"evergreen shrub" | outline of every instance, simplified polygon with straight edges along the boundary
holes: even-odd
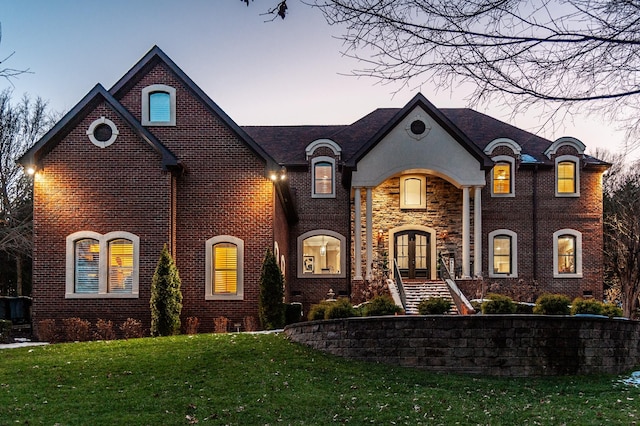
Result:
[[[350,302],[348,298],[341,298],[332,303],[325,312],[325,319],[332,319],[353,317],[357,316],[357,312]]]
[[[165,243],[152,280],[150,305],[151,311],[151,329],[150,331],[152,336],[165,336],[174,335],[179,333],[181,324],[180,315],[182,308],[182,303],[181,282],[177,267]]]
[[[482,303],[481,308],[483,314],[511,314],[516,313],[517,305],[509,296],[492,293],[487,294],[487,300]]]
[[[585,314],[602,315],[603,308],[603,304],[599,301],[594,299],[584,299],[579,297],[574,299],[571,305],[571,315],[581,314]]]
[[[285,324],[285,305],[283,301],[284,297],[284,279],[281,271],[274,254],[270,249],[267,249],[263,262],[260,279],[259,310],[259,318],[263,329],[270,330],[283,328]]]
[[[398,314],[403,312],[403,309],[395,304],[395,303],[390,297],[381,295],[373,298],[366,304],[362,307],[362,316],[378,316],[393,315]]]
[[[570,315],[570,300],[567,296],[560,294],[542,294],[536,301],[536,305],[533,310],[533,314],[554,315]]]
[[[451,309],[451,305],[450,301],[445,299],[441,297],[433,297],[428,299],[424,299],[420,301],[417,307],[418,311],[420,315],[441,315],[447,313]]]

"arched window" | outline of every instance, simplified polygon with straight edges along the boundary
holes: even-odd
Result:
[[[312,160],[312,177],[313,183],[312,194],[312,198],[335,198],[335,159],[328,157],[317,157]]]
[[[514,186],[514,171],[515,161],[513,157],[507,156],[498,156],[493,158],[495,164],[492,170],[491,175],[492,182],[491,187],[491,195],[494,197],[512,197],[515,195]]]
[[[570,229],[563,229],[555,232],[553,236],[554,240],[553,246],[554,264],[554,278],[582,278],[582,234],[578,231]]]
[[[517,258],[517,234],[512,231],[504,229],[499,229],[489,233],[489,277],[518,277]]]
[[[142,89],[142,109],[141,124],[148,126],[175,126],[176,122],[176,91],[173,87],[161,84],[153,84]]]
[[[346,277],[345,264],[346,264],[345,257],[346,240],[343,236],[333,231],[325,230],[310,231],[298,237],[298,277],[306,278],[329,277]]]
[[[235,237],[223,235],[211,238],[206,242],[206,246],[205,297],[206,300],[243,300],[243,276],[244,244],[243,240]]]
[[[426,209],[426,177],[419,175],[400,176],[400,209]]]
[[[80,231],[68,236],[66,243],[67,249],[66,270],[66,298],[137,298],[139,289],[139,237],[131,233],[120,231],[111,232],[104,235],[90,231]]]
[[[579,160],[573,156],[561,156],[556,159],[556,196],[561,197],[572,197],[579,196],[579,177],[578,168]]]

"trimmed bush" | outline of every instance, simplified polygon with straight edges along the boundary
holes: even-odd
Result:
[[[510,297],[503,295],[491,293],[486,296],[488,300],[483,302],[481,306],[482,312],[484,314],[514,314],[517,309],[517,305]]]
[[[199,318],[192,316],[191,316],[186,319],[186,324],[185,331],[187,335],[194,335],[198,333],[198,330],[200,322]]]
[[[114,340],[116,336],[113,327],[113,321],[109,320],[98,319],[96,323],[96,331],[94,334],[94,338],[97,340]]]
[[[165,336],[174,335],[179,333],[181,324],[180,315],[182,308],[182,303],[181,282],[177,268],[166,244],[165,244],[162,251],[152,280],[150,305],[151,311],[151,328],[150,332],[152,336]]]
[[[142,325],[141,321],[131,318],[127,318],[127,320],[123,322],[121,326],[119,327],[125,339],[134,338],[139,338],[143,337],[143,332]]]
[[[90,322],[77,317],[63,319],[64,334],[67,341],[88,341],[90,338]]]
[[[11,339],[12,322],[9,320],[0,320],[0,343],[9,343]]]
[[[529,304],[521,303],[516,303],[516,314],[532,314],[534,306]]]
[[[606,315],[610,318],[618,317],[622,317],[623,315],[623,310],[619,307],[613,304],[609,303],[604,303],[602,306],[602,315]]]
[[[447,313],[451,309],[451,305],[450,301],[445,299],[441,297],[432,297],[434,298],[424,299],[418,303],[417,309],[420,315],[441,315]]]
[[[390,297],[386,296],[376,296],[363,306],[362,311],[362,316],[377,316],[394,315],[402,312],[404,310],[395,304],[395,303]]]
[[[326,312],[331,305],[335,303],[335,301],[323,301],[319,303],[311,306],[308,316],[307,315],[308,320],[312,321],[317,320],[321,320],[325,319]]]
[[[554,315],[570,315],[570,300],[567,296],[560,294],[542,294],[536,301],[536,305],[533,310],[533,314]]]
[[[259,318],[263,329],[268,330],[284,328],[285,323],[285,304],[283,303],[284,293],[284,279],[281,271],[274,254],[270,249],[267,249],[262,266],[260,280],[259,309]]]
[[[37,336],[40,341],[53,342],[57,341],[57,334],[56,323],[54,319],[46,319],[38,322],[37,332]]]
[[[325,312],[325,319],[330,319],[345,318],[357,316],[356,310],[355,309],[347,298],[341,298],[332,303]]]
[[[579,297],[574,299],[571,306],[571,315],[582,314],[587,314],[602,315],[603,305],[600,301],[593,299],[583,299]]]

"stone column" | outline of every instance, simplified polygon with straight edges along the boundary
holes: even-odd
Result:
[[[354,252],[355,258],[354,263],[355,273],[354,280],[363,280],[362,273],[361,232],[362,234],[361,215],[361,188],[357,186],[354,190],[354,245],[355,243]]]
[[[372,220],[372,188],[367,186],[366,191],[366,280],[372,280],[372,262],[373,258],[372,254],[373,246],[372,242],[373,234],[372,227],[373,229]]]
[[[473,220],[474,228],[474,276],[479,277],[482,273],[482,266],[483,262],[482,255],[482,214],[481,210],[482,206],[481,201],[481,189],[483,188],[477,185],[474,189],[474,222]]]
[[[462,226],[462,278],[470,278],[470,194],[468,185],[463,187]]]

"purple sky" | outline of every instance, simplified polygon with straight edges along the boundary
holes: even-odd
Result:
[[[344,76],[359,64],[341,54],[340,28],[328,26],[320,13],[296,0],[289,0],[289,14],[286,19],[267,23],[261,13],[277,2],[273,0],[254,0],[249,7],[239,0],[197,0],[179,1],[157,0],[0,0],[0,21],[2,25],[0,60],[16,52],[4,66],[15,68],[29,68],[32,74],[26,74],[13,81],[14,99],[24,94],[43,97],[54,111],[68,111],[98,82],[108,89],[154,45],[158,45],[239,125],[288,124],[348,124],[379,107],[402,107],[418,90],[404,89],[394,95],[397,86],[376,84],[376,80]],[[593,117],[576,117],[563,128],[541,130],[539,134],[552,140],[565,136],[577,137],[591,150],[602,146],[614,151],[620,150],[623,133]],[[419,90],[438,107],[465,107],[469,91],[462,88],[436,88],[425,84]],[[493,106],[479,111],[536,133],[542,124],[534,112],[524,116],[512,117],[508,109]],[[0,79],[0,90],[12,85]]]

